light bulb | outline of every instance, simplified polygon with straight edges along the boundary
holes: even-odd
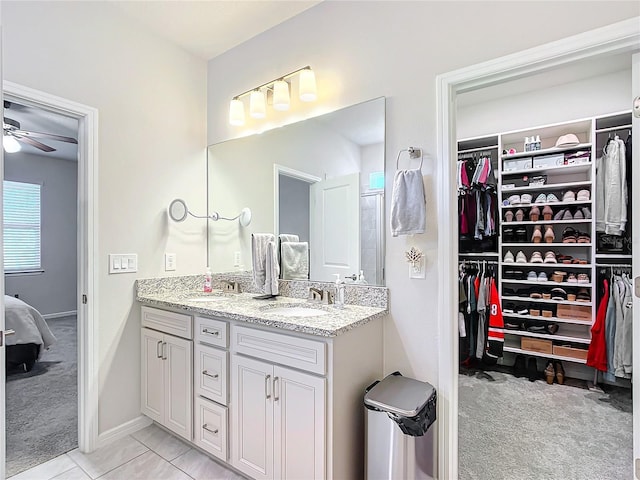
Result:
[[[273,88],[273,107],[275,110],[284,111],[288,110],[290,105],[289,86],[287,82],[282,80],[274,81]]]
[[[21,150],[21,146],[17,140],[12,136],[8,135],[4,135],[3,138],[3,147],[6,153],[13,153],[17,152]]]
[[[299,97],[301,101],[305,102],[309,102],[317,100],[315,73],[310,69],[305,69],[300,72],[299,83]]]
[[[254,90],[256,91],[251,92],[250,101],[250,116],[254,118],[261,119],[266,117],[266,110],[265,97],[263,92],[259,90]]]
[[[245,121],[244,105],[242,101],[238,99],[234,99],[230,101],[229,120],[230,124],[236,126],[240,126],[244,125]]]

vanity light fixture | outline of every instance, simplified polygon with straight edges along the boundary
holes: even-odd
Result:
[[[235,96],[231,101],[229,113],[229,121],[231,125],[238,126],[244,125],[245,117],[244,104],[241,98],[250,94],[250,100],[249,113],[252,118],[261,119],[266,117],[266,98],[271,99],[274,110],[285,111],[289,109],[290,105],[290,83],[289,79],[299,73],[299,97],[301,101],[306,102],[316,101],[317,97],[315,74],[309,65],[278,78]]]

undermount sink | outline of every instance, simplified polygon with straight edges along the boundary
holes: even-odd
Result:
[[[330,313],[328,311],[311,307],[301,306],[297,306],[293,307],[279,307],[267,309],[265,313],[276,314],[281,316],[290,317],[312,317],[326,315]]]

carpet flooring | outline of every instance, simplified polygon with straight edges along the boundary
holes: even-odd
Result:
[[[30,372],[8,372],[6,386],[6,460],[7,478],[65,453],[77,447],[77,337],[76,315],[47,321],[58,342],[46,351]]]
[[[530,381],[526,378],[518,378],[508,373],[492,371],[487,374],[470,372],[459,375],[459,480],[604,480],[632,478],[632,411],[631,390],[623,388],[603,386],[605,394],[587,390],[585,382],[568,380],[574,385],[549,385],[543,380]]]

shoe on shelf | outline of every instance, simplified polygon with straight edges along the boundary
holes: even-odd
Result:
[[[505,303],[502,311],[504,312],[502,313],[513,314],[515,313],[515,304],[511,302],[506,302],[508,303]]]
[[[553,229],[550,225],[548,225],[544,228],[546,228],[544,236],[544,239],[546,243],[553,243],[555,236]]]
[[[511,251],[507,251],[504,257],[503,262],[504,263],[513,263],[514,261],[514,256]]]
[[[521,243],[526,243],[528,239],[527,231],[525,227],[520,227],[515,230],[515,241]]]
[[[514,217],[514,215],[513,211],[509,210],[505,212],[505,222],[512,222]]]
[[[510,227],[504,227],[503,230],[502,235],[503,239],[503,243],[510,243],[514,242],[515,235],[514,234],[514,228]]]
[[[562,283],[564,280],[564,278],[567,274],[567,272],[559,271],[554,271],[552,275],[552,281],[556,282],[557,283]]]
[[[577,231],[577,243],[591,243],[591,238],[589,234],[588,233],[579,231],[578,233]]]
[[[558,384],[563,385],[564,383],[565,372],[561,362],[557,360],[555,362],[554,360],[554,365],[556,377]]]
[[[538,277],[535,271],[531,271],[528,273],[527,280],[530,281],[537,281]]]
[[[569,209],[566,209],[562,218],[562,220],[573,220],[574,218],[574,217]]]
[[[564,219],[563,217],[567,209],[562,209],[556,213],[553,218],[554,221],[559,221]]]
[[[543,193],[540,193],[535,200],[535,203],[547,203],[547,195]]]
[[[547,206],[544,207],[542,211],[543,218],[545,221],[549,221],[552,219],[553,215],[553,211],[551,207],[547,205]]]
[[[538,377],[537,362],[535,357],[529,357],[527,363],[527,374],[529,381],[534,382]]]
[[[520,354],[519,354],[517,355],[516,355],[513,368],[514,368],[514,376],[518,377],[522,377],[526,375],[526,360],[524,356]]]
[[[518,263],[527,263],[527,259],[525,255],[522,251],[518,251],[515,258],[515,262]]]
[[[591,219],[592,217],[590,209],[587,207],[582,207],[581,210],[583,214],[585,219]]]
[[[547,203],[555,203],[559,202],[559,200],[557,196],[555,194],[551,193],[547,195]]]
[[[526,307],[520,306],[516,308],[516,313],[520,315],[526,315],[530,312],[529,311]]]
[[[529,220],[532,221],[538,221],[540,217],[540,211],[539,207],[535,206],[534,206],[530,209],[529,214]]]
[[[567,279],[567,283],[578,283],[578,281],[575,274],[574,273],[570,273]]]
[[[557,300],[562,301],[567,300],[567,295],[566,291],[562,288],[558,287],[556,287],[551,290],[551,299],[553,300]]]
[[[520,222],[524,220],[524,213],[522,209],[518,209],[515,214],[515,217],[518,222]]]
[[[539,305],[535,304],[531,306],[530,311],[530,315],[533,316],[540,316],[540,309]]]
[[[590,283],[590,280],[588,275],[583,273],[577,275],[577,283],[582,284],[586,284]]]
[[[583,220],[584,218],[584,216],[581,210],[582,209],[577,209],[574,215],[573,214],[573,219],[578,220]]]
[[[544,370],[545,379],[549,385],[552,385],[556,376],[554,365],[552,360],[549,360]]]
[[[542,316],[545,318],[553,318],[554,314],[554,311],[551,309],[552,307],[545,306],[543,310],[542,311]]]
[[[543,260],[541,253],[537,251],[536,251],[532,253],[529,264],[530,263],[544,263]]]
[[[522,323],[512,319],[509,319],[504,321],[504,325],[506,329],[513,330],[522,330]]]
[[[532,195],[530,194],[526,194],[526,193],[521,195],[521,204],[527,205],[532,203]]]
[[[562,239],[563,237],[562,243],[576,243],[577,241],[577,235],[575,230],[571,227],[567,227],[563,230]]]
[[[541,295],[542,298],[547,300],[551,299],[551,292],[549,291],[543,291]]]
[[[578,291],[576,300],[579,302],[590,302],[591,300],[591,296],[589,292],[586,288],[582,288]]]
[[[545,328],[546,333],[552,335],[558,332],[559,329],[559,325],[556,323],[546,323]]]
[[[567,293],[567,300],[572,302],[577,300],[576,299],[577,297],[575,293]]]
[[[535,225],[533,231],[532,237],[531,239],[532,243],[541,243],[543,237],[542,233],[541,228],[539,225]]]
[[[510,195],[512,196],[508,197],[508,201],[509,205],[518,205],[521,203],[521,199],[520,195]]]
[[[540,282],[547,282],[548,280],[548,278],[545,272],[540,272],[537,277],[537,281]]]
[[[555,256],[555,253],[551,251],[549,251],[545,253],[545,255],[543,263],[551,263],[556,264],[557,262],[557,260]]]
[[[529,297],[535,299],[539,299],[543,298],[543,295],[540,290],[536,289],[534,289],[530,291]]]
[[[563,195],[563,202],[573,202],[576,200],[575,196],[575,192],[568,190]]]
[[[589,201],[590,199],[590,191],[585,189],[581,189],[583,190],[579,190],[576,196],[576,200],[579,201]]]

